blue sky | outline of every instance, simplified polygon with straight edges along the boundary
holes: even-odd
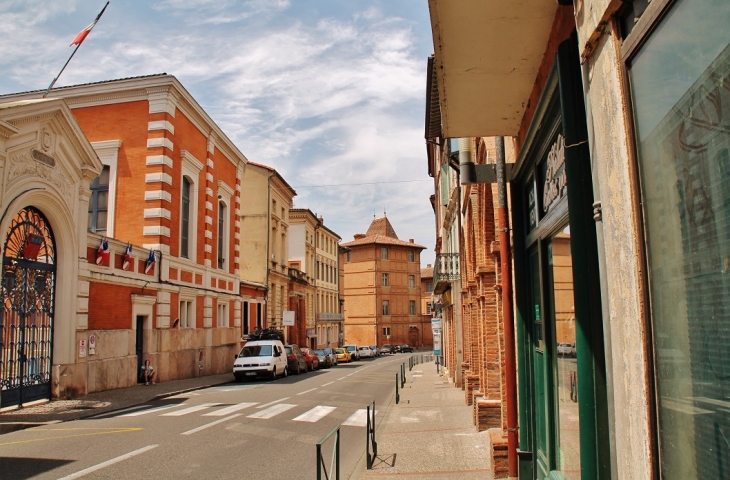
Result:
[[[107,10],[58,81],[58,86],[164,72],[175,75],[249,160],[274,166],[297,191],[295,208],[308,208],[325,218],[325,224],[347,241],[366,230],[375,213],[380,218],[385,210],[400,239],[413,239],[426,247],[421,264],[432,263],[435,234],[433,213],[428,199],[434,188],[427,172],[424,126],[426,59],[433,52],[427,0],[152,0],[148,1],[112,0]],[[4,0],[0,5],[0,94],[46,88],[73,50],[67,44],[102,10],[105,0]]]

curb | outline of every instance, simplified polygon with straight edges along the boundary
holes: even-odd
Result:
[[[200,390],[230,383],[233,383],[228,381],[226,382],[218,383],[214,383],[206,385],[198,386],[160,394],[159,394],[148,401],[154,401],[164,399],[173,396],[194,391]]]

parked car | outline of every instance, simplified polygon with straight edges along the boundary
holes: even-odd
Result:
[[[304,354],[307,365],[307,371],[312,371],[320,368],[319,356],[311,349],[307,348],[301,348],[302,353]]]
[[[338,362],[337,356],[335,351],[332,347],[327,347],[323,349],[330,359],[330,362],[332,366],[336,366]]]
[[[287,358],[289,372],[299,374],[303,371],[306,372],[307,370],[307,363],[305,357],[298,345],[286,345],[285,350]]]
[[[254,379],[258,377],[268,377],[275,378],[278,376],[287,376],[289,371],[285,349],[281,341],[277,340],[259,340],[257,341],[250,341],[246,343],[235,357],[233,368],[233,373],[236,381],[241,381],[246,378]]]
[[[373,345],[369,347],[374,352],[375,356],[375,357],[379,357],[381,354],[381,352],[377,345]]]
[[[413,352],[413,348],[407,344],[400,344],[396,346],[398,354],[399,353],[411,353]]]
[[[557,346],[557,354],[560,356],[571,356],[572,352],[572,345],[569,343],[558,343]]]
[[[348,363],[352,361],[352,358],[348,351],[344,348],[336,348],[335,351],[338,363],[343,362]]]
[[[359,348],[358,345],[352,344],[348,344],[350,345],[344,345],[344,348],[349,352],[351,356],[353,361],[357,361],[360,360]]]
[[[358,353],[361,359],[362,358],[371,358],[375,357],[375,354],[373,350],[368,346],[363,346],[358,349]]]
[[[313,351],[318,358],[320,368],[329,368],[333,366],[330,356],[326,353],[324,349],[317,349]]]
[[[389,344],[385,344],[381,347],[380,348],[381,354],[385,353],[390,354],[394,353],[394,349],[393,345]]]

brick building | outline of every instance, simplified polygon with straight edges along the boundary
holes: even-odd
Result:
[[[418,347],[424,343],[422,333],[426,328],[430,330],[430,322],[425,326],[420,311],[421,296],[420,267],[420,253],[425,247],[414,243],[412,239],[408,241],[399,240],[387,216],[373,220],[366,234],[356,234],[353,241],[341,245],[349,250],[342,252],[340,261],[344,270],[344,342],[361,345],[407,343]]]
[[[289,328],[295,333],[292,337],[292,343],[312,348],[316,347],[317,342],[315,326],[316,310],[317,306],[316,297],[316,282],[317,270],[315,258],[316,231],[320,223],[314,213],[307,209],[291,209],[290,214],[289,254],[290,280],[290,309],[295,311],[295,326]]]
[[[88,217],[81,234],[78,275],[70,277],[70,294],[78,304],[71,322],[57,326],[56,335],[73,338],[78,346],[65,361],[71,365],[64,368],[65,389],[53,391],[56,396],[70,396],[136,384],[143,358],[149,358],[157,368],[160,381],[229,371],[231,357],[240,340],[241,303],[239,293],[240,182],[248,160],[173,76],[163,74],[57,88],[51,96],[64,99],[101,162],[102,170],[88,188],[75,189],[88,197]],[[40,98],[43,91],[2,96],[2,102]],[[97,250],[105,237],[109,253],[97,262]],[[127,262],[123,262],[128,245],[131,249]]]

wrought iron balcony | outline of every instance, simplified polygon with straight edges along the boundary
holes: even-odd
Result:
[[[459,253],[443,253],[436,256],[434,271],[434,294],[440,294],[447,290],[451,282],[460,279]]]
[[[342,321],[343,319],[343,314],[341,313],[320,312],[316,314],[316,321]]]

